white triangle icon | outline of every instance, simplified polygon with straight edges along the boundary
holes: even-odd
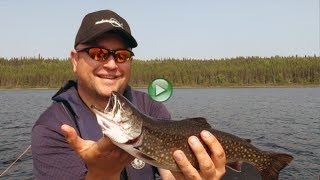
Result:
[[[155,95],[157,96],[162,93],[166,91],[167,90],[158,85],[155,85]]]

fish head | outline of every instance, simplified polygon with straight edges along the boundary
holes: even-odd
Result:
[[[96,115],[98,123],[102,130],[103,134],[107,136],[114,142],[123,144],[124,143],[131,143],[140,137],[142,130],[142,121],[140,117],[139,118],[140,113],[138,113],[135,107],[123,96],[117,92],[113,91],[110,96],[107,106],[104,110],[100,110],[94,106],[90,106]]]

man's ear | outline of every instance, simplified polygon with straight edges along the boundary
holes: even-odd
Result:
[[[71,60],[72,62],[74,74],[75,73],[77,72],[77,66],[79,58],[78,54],[76,50],[72,50],[70,53]]]

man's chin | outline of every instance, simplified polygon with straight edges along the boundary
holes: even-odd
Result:
[[[107,90],[109,91],[103,90],[105,91],[100,91],[99,94],[101,97],[108,98],[110,97],[112,91],[117,91],[115,90]]]
[[[116,86],[118,84],[122,84],[120,83],[124,80],[123,79],[122,77],[118,77],[113,79],[101,78],[98,77],[98,81],[96,81],[102,84],[100,85],[109,86]]]
[[[98,91],[99,89],[99,94],[100,94],[105,97],[109,97],[110,96],[112,91],[115,91],[121,93],[122,95],[124,91],[126,86],[123,87],[121,86],[122,82],[115,82],[111,83],[104,83],[100,84],[99,88]]]
[[[119,91],[119,88],[113,87],[115,88],[111,87],[103,87],[105,88],[101,88],[99,92],[99,95],[103,97],[107,97],[106,98],[110,97],[112,91],[116,91],[120,93],[123,93]]]

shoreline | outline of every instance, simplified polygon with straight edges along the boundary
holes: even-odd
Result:
[[[203,86],[179,86],[175,87],[173,86],[174,89],[211,89],[234,88],[318,88],[320,87],[320,83],[319,85],[281,85],[277,86],[273,85],[267,86],[263,85],[259,86],[260,85],[244,86]],[[0,87],[0,90],[59,90],[60,88],[56,88],[38,87],[34,88],[30,87],[12,87],[14,88],[8,87]],[[131,86],[132,88],[137,89],[146,89],[149,87],[147,86]]]

